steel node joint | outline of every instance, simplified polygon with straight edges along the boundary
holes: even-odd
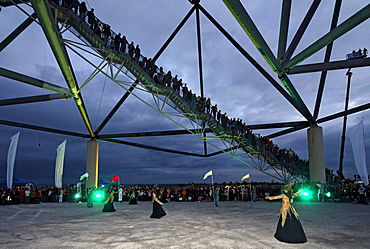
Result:
[[[78,106],[82,106],[83,103],[82,102],[81,98],[79,96],[75,96],[74,98],[76,103]]]

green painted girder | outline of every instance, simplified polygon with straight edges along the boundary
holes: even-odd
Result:
[[[298,93],[290,80],[287,75],[286,76],[285,74],[280,77],[279,78],[284,85],[285,86],[292,97],[298,105],[302,111],[303,114],[307,120],[311,123],[316,123],[316,122],[313,117],[309,110]]]
[[[262,36],[258,29],[249,15],[239,0],[222,0],[233,15],[242,28],[246,33],[265,59],[272,69],[276,72],[280,72],[280,66],[276,58],[272,52],[270,48]]]
[[[366,20],[370,17],[370,4],[369,4],[342,23],[325,35],[312,44],[294,57],[288,62],[284,66],[283,71],[287,71],[291,69],[295,66],[320,50],[324,47],[331,43],[338,38],[352,29]]]
[[[62,42],[60,34],[57,25],[54,20],[47,0],[31,0],[32,6],[39,20],[41,26],[43,30],[60,68],[68,86],[74,98],[76,104],[87,129],[91,137],[95,137],[93,131],[89,118],[76,82],[76,78],[66,50]]]
[[[282,77],[279,77],[281,81],[288,91],[291,96],[298,106],[302,114],[309,122],[315,123],[312,115],[294,87],[290,80],[284,75],[280,75],[280,66],[272,52],[252,20],[243,6],[239,0],[223,0],[223,1],[233,15],[246,33],[265,59],[272,69]],[[283,53],[283,49],[285,51],[286,44],[287,28],[289,16],[290,8],[290,0],[286,0],[288,1],[284,1],[282,15],[282,21],[281,26],[283,30],[280,32],[279,47],[279,54]]]

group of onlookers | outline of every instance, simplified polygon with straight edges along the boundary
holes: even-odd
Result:
[[[36,204],[50,202],[58,202],[69,201],[73,200],[72,195],[78,192],[76,187],[66,188],[61,188],[45,186],[38,187],[28,186],[19,186],[12,189],[6,188],[0,188],[1,200],[1,205],[12,204]]]
[[[308,164],[306,160],[301,160],[295,152],[290,149],[281,149],[276,145],[274,145],[271,139],[254,134],[242,120],[238,118],[229,118],[226,112],[222,113],[216,104],[212,105],[210,98],[203,97],[199,96],[190,89],[186,83],[179,79],[178,75],[173,76],[171,71],[165,72],[163,67],[158,67],[153,59],[142,56],[139,45],[134,46],[134,42],[128,43],[126,36],[121,37],[121,33],[116,33],[111,30],[110,25],[99,20],[95,15],[93,7],[88,11],[85,1],[80,3],[76,0],[61,1],[57,0],[52,1],[61,6],[72,9],[76,15],[78,15],[85,23],[87,18],[87,22],[92,30],[116,53],[127,53],[153,80],[159,87],[168,87],[180,95],[181,90],[182,96],[186,103],[195,111],[209,114],[212,117],[221,125],[225,132],[233,137],[239,136],[247,145],[258,151],[269,151],[273,153],[262,154],[266,157],[271,157],[271,161],[278,161],[283,164],[294,164],[295,168],[303,166],[308,173]]]
[[[159,199],[163,202],[192,202],[196,201],[200,202],[209,201],[213,201],[213,193],[218,193],[220,201],[263,201],[268,196],[273,196],[281,194],[281,189],[283,185],[278,183],[254,182],[251,184],[245,182],[241,183],[235,182],[236,183],[231,183],[213,184],[215,185],[205,184],[171,185],[159,187]],[[89,190],[74,186],[63,188],[49,187],[43,186],[29,189],[23,185],[22,187],[16,187],[11,190],[7,188],[0,189],[1,197],[1,205],[18,204],[34,204],[54,202],[71,202],[86,201]],[[368,205],[370,202],[370,186],[365,186],[361,183],[340,181],[336,183],[323,184],[309,183],[296,185],[294,190],[303,189],[311,191],[310,201],[328,201],[359,204],[364,204]],[[133,198],[139,201],[151,201],[151,192],[154,186],[128,186],[120,185],[107,188],[92,189],[93,193],[100,193],[101,197],[100,201],[104,201],[106,196],[114,189],[114,201],[121,202],[126,202]]]

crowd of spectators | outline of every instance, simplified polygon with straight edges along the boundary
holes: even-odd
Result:
[[[172,185],[159,187],[159,197],[162,202],[202,202],[213,201],[213,192],[215,188],[219,189],[219,201],[264,201],[266,196],[280,195],[283,184],[261,182],[263,183],[253,182],[250,184],[245,182],[241,183],[236,182],[234,183],[230,183],[214,184],[216,185],[204,184]],[[12,189],[6,188],[0,189],[1,197],[1,205],[20,204],[35,204],[55,202],[75,202],[86,201],[88,190],[73,185],[65,188],[61,188],[42,186],[43,187],[24,186],[16,187]],[[361,183],[353,181],[346,182],[342,181],[328,184],[297,184],[296,189],[300,188],[309,189],[312,194],[310,201],[327,201],[368,205],[370,202],[370,186],[365,186]],[[111,188],[102,188],[92,190],[98,191],[107,197],[113,188],[115,192],[115,201],[127,202],[133,194],[137,201],[151,201],[151,191],[153,186],[111,186]],[[330,192],[330,196],[326,195]]]
[[[71,9],[82,21],[87,23],[90,27],[114,53],[121,53],[128,54],[153,80],[158,87],[166,87],[171,89],[181,96],[188,105],[196,112],[204,113],[208,114],[212,117],[220,124],[227,134],[234,138],[239,137],[242,142],[257,151],[268,152],[263,154],[266,157],[270,157],[270,161],[278,161],[283,164],[294,164],[296,168],[305,165],[308,170],[308,161],[300,159],[296,153],[292,149],[280,148],[272,142],[270,138],[254,134],[242,119],[238,118],[229,118],[226,112],[221,112],[216,103],[213,106],[210,98],[200,96],[188,88],[188,84],[170,71],[165,72],[163,67],[158,67],[153,59],[141,55],[141,51],[139,45],[135,45],[133,41],[129,43],[126,37],[120,33],[116,33],[112,31],[110,25],[99,20],[96,16],[93,8],[88,10],[85,2],[80,3],[76,0],[51,0],[56,4],[63,7]]]

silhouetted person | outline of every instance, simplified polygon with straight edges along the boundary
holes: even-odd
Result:
[[[90,11],[89,10],[87,14],[88,20],[88,22],[93,30],[95,31],[97,24],[96,26],[96,21],[94,12],[94,8],[93,7]]]
[[[85,2],[81,2],[81,4],[79,6],[79,10],[80,18],[84,21],[85,21],[87,10],[86,4]]]
[[[121,33],[119,33],[115,36],[114,41],[114,49],[117,51],[119,51],[120,46],[121,42]]]
[[[126,53],[126,47],[128,42],[127,41],[126,36],[122,36],[121,40],[121,44],[120,48],[122,52]]]
[[[139,45],[137,45],[134,51],[134,60],[137,62],[139,62],[140,57],[141,53],[141,51]]]
[[[131,58],[133,58],[135,48],[134,43],[135,42],[131,42],[128,46],[128,53]]]
[[[217,104],[215,104],[215,105],[211,107],[213,117],[215,118],[213,119],[216,119],[216,115],[217,111],[218,107],[217,109]]]

